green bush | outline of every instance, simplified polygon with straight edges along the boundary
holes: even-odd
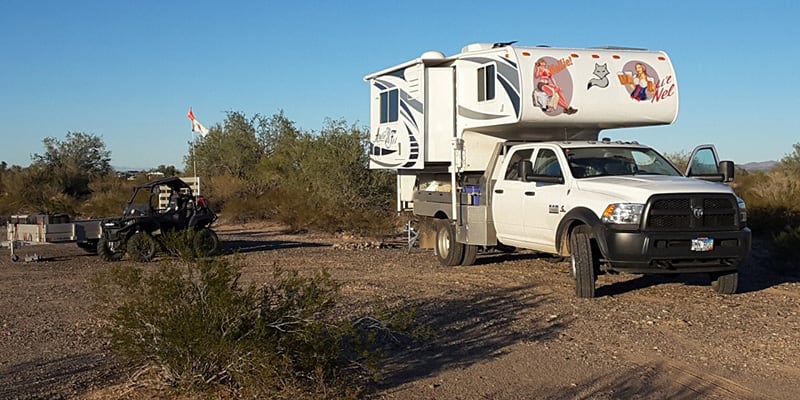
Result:
[[[97,292],[111,307],[109,330],[113,351],[136,366],[155,366],[162,370],[173,388],[187,393],[200,392],[224,394],[235,397],[270,398],[356,398],[368,372],[374,374],[386,338],[396,338],[398,329],[419,335],[425,332],[414,321],[413,311],[385,314],[393,316],[386,322],[370,317],[344,319],[338,306],[339,286],[324,269],[309,277],[275,267],[272,284],[260,287],[239,285],[241,261],[215,258],[181,264],[163,265],[149,274],[140,269],[128,267],[114,269],[98,281]]]
[[[787,227],[775,236],[773,241],[775,250],[771,256],[774,264],[777,270],[783,273],[795,274],[800,273],[800,263],[797,262],[800,260],[800,226],[794,227]]]

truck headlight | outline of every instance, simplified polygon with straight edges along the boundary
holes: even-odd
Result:
[[[742,227],[746,226],[747,222],[747,213],[745,201],[741,198],[737,196],[736,199],[737,199],[737,203],[739,215],[739,222],[741,227]]]
[[[604,211],[601,218],[602,222],[608,224],[617,224],[634,225],[638,226],[641,220],[642,212],[644,208],[644,204],[634,203],[616,203],[612,204],[609,204]]]

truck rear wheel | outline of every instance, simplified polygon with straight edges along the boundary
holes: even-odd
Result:
[[[570,245],[571,263],[572,271],[575,281],[576,296],[580,298],[593,298],[595,295],[595,284],[597,267],[596,262],[597,257],[593,254],[593,250],[589,234],[589,228],[584,225],[575,228],[570,237]]]
[[[712,273],[710,274],[711,280],[711,285],[714,290],[718,293],[723,294],[733,294],[737,291],[738,281],[738,274],[737,270],[732,272],[724,272]]]
[[[436,242],[434,248],[435,254],[441,265],[446,266],[453,266],[461,264],[464,257],[464,244],[456,242],[455,228],[454,224],[445,219],[440,219],[435,221],[436,233]]]
[[[139,262],[151,262],[155,255],[157,250],[157,244],[154,238],[149,234],[145,232],[136,232],[128,239],[126,247],[128,253],[133,260]]]
[[[464,253],[463,258],[460,264],[466,266],[473,265],[475,262],[477,257],[478,247],[477,245],[464,245]]]

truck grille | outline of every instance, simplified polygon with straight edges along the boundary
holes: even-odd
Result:
[[[738,229],[738,211],[736,199],[732,195],[700,194],[655,195],[649,200],[645,213],[645,229],[652,231],[702,230],[709,231],[732,230]]]

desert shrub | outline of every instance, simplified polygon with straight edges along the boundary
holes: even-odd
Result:
[[[785,228],[775,236],[773,242],[775,251],[772,255],[774,265],[777,270],[783,273],[794,274],[800,273],[800,246],[800,226]]]
[[[800,204],[796,199],[800,198],[800,176],[796,176],[779,166],[768,172],[761,171],[741,173],[736,177],[735,188],[737,194],[743,198],[747,204],[749,217],[748,223],[755,232],[770,235],[774,235],[788,226],[800,226]]]
[[[78,214],[85,217],[99,218],[119,216],[124,210],[125,206],[131,195],[134,185],[142,181],[130,181],[111,175],[95,179],[89,183],[89,187],[91,194],[87,200],[81,205]]]
[[[263,159],[259,167],[259,175],[270,189],[264,195],[273,217],[295,229],[311,228],[326,231],[347,231],[370,234],[383,233],[395,226],[393,205],[395,182],[395,175],[387,171],[376,171],[368,169],[367,140],[367,131],[339,120],[327,120],[322,131],[314,135],[291,130],[273,141],[270,156]]]
[[[682,151],[663,153],[664,157],[668,159],[682,173],[684,173],[688,167],[689,161],[690,153],[684,150],[680,150]]]
[[[196,231],[191,230],[170,231],[163,232],[160,236],[160,242],[165,252],[170,255],[177,258],[182,261],[190,262],[195,260],[197,258],[193,244],[197,234]]]
[[[338,308],[339,286],[324,269],[307,277],[275,267],[271,285],[242,287],[239,283],[241,261],[224,258],[213,258],[178,264],[164,264],[149,274],[138,268],[116,268],[99,278],[96,291],[104,302],[111,305],[109,329],[113,351],[134,365],[159,367],[173,389],[186,392],[226,393],[233,397],[268,398],[356,398],[367,372],[375,366],[386,338],[397,338],[397,327],[409,333],[425,332],[414,322],[413,311],[383,314],[393,316],[387,322],[371,317],[345,319]]]

